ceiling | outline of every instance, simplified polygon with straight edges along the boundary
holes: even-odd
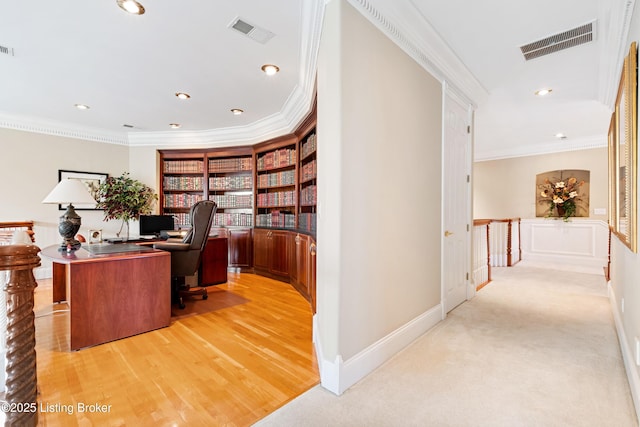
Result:
[[[319,42],[324,0],[290,0],[194,1],[144,0],[145,14],[138,16],[127,14],[118,7],[115,0],[68,0],[63,7],[57,2],[40,2],[37,8],[27,2],[6,2],[0,15],[0,45],[11,49],[0,58],[0,126],[36,131],[43,129],[88,139],[134,145],[191,146],[255,142],[293,130],[308,112],[313,99],[315,60]],[[521,2],[502,0],[348,0],[375,24],[396,38],[399,32],[407,50],[417,58],[438,55],[443,59],[427,61],[426,68],[437,68],[442,75],[453,75],[451,83],[475,105],[475,154],[479,160],[604,145],[622,57],[633,0],[544,0]],[[525,62],[519,46],[594,21],[595,41]],[[275,35],[263,44],[230,28],[237,18]],[[263,64],[276,64],[281,72],[267,77],[260,69]],[[534,91],[549,86],[554,92],[543,98],[534,96]],[[174,93],[187,91],[192,98],[180,101]],[[90,110],[79,111],[74,104],[87,104]],[[245,110],[241,116],[231,114],[233,107]],[[561,131],[568,137],[560,141],[553,136]],[[180,129],[170,129],[170,123],[180,123]]]

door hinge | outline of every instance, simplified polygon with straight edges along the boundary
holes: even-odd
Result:
[[[469,126],[467,126],[467,133],[470,134],[471,132],[471,127]]]
[[[467,178],[467,183],[471,182],[470,181],[470,175],[467,175],[466,180]]]
[[[469,280],[469,274],[467,271],[466,276],[466,280]]]
[[[468,223],[466,226],[467,230],[467,232],[470,231],[470,227]]]

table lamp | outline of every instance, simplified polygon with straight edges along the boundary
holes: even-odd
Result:
[[[80,249],[81,243],[74,238],[81,226],[81,218],[76,212],[72,203],[82,204],[91,203],[96,203],[96,201],[91,195],[84,184],[79,179],[62,179],[47,196],[41,203],[62,204],[68,204],[67,211],[60,217],[59,226],[59,232],[63,239],[59,250],[63,251]]]

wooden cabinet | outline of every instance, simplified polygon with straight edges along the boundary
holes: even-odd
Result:
[[[228,252],[227,246],[228,240],[223,237],[217,237],[215,238],[209,238],[203,252],[200,266],[198,274],[198,285],[205,286],[219,284],[227,282]]]
[[[276,277],[281,280],[288,280],[289,276],[289,270],[291,247],[290,243],[289,232],[281,230],[255,229],[253,235],[254,257],[254,267],[257,272],[265,274],[271,277]]]

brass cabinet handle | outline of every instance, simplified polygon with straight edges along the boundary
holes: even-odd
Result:
[[[309,249],[312,256],[315,256],[317,251],[315,243],[311,243]]]
[[[295,238],[295,241],[296,245],[299,245],[301,240],[300,236],[298,233]]]

